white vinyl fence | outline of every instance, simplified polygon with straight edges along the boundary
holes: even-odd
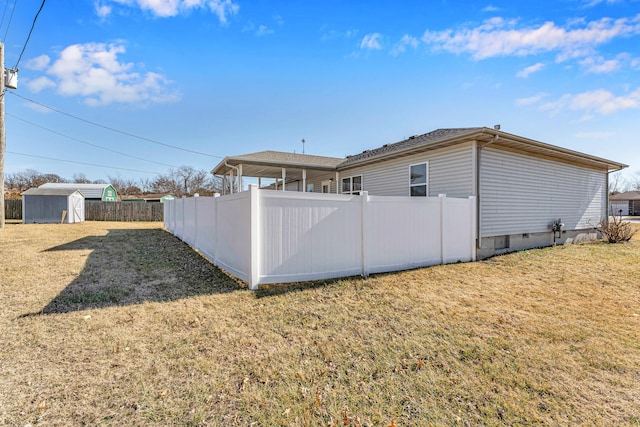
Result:
[[[426,198],[370,196],[365,192],[358,196],[261,190],[251,185],[249,191],[218,197],[199,197],[168,200],[164,202],[164,224],[165,228],[200,252],[214,264],[249,284],[250,289],[257,289],[259,284],[295,282],[403,270],[417,267],[463,261],[474,261],[476,256],[476,207],[475,196],[465,199],[441,197]]]

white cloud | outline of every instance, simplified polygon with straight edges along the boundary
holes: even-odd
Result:
[[[263,36],[267,35],[275,33],[274,32],[274,30],[264,25],[260,25],[257,30],[256,33],[257,36]]]
[[[207,8],[216,15],[221,23],[226,23],[228,16],[237,14],[240,6],[231,0],[105,0],[101,7],[107,7],[106,2],[108,1],[130,7],[136,7],[149,12],[158,17],[170,17],[189,12],[194,9],[203,9]],[[96,9],[97,14],[100,10]]]
[[[637,65],[637,59],[632,59],[628,53],[620,53],[613,59],[606,60],[600,56],[590,56],[580,61],[580,65],[585,68],[585,71],[589,73],[601,74],[614,72],[621,68],[622,65],[627,65],[634,69]]]
[[[484,12],[496,12],[500,10],[498,7],[492,5],[488,5],[481,10]]]
[[[94,1],[94,8],[96,15],[98,15],[102,20],[111,14],[112,10],[111,6],[106,5],[100,2],[96,1],[95,3]]]
[[[365,35],[361,42],[360,47],[362,49],[374,50],[378,50],[382,49],[380,41],[381,37],[382,38],[381,34],[377,33],[374,33]]]
[[[548,96],[548,95],[544,93],[540,93],[533,96],[525,98],[520,98],[516,100],[516,105],[521,106],[526,106],[538,103],[544,98]]]
[[[354,29],[350,29],[345,31],[339,31],[332,29],[327,25],[320,26],[321,40],[324,41],[339,39],[350,39],[356,37],[358,33],[358,31]]]
[[[443,50],[459,54],[464,53],[471,54],[474,59],[479,60],[501,56],[524,56],[547,52],[557,52],[559,61],[571,58],[586,56],[593,53],[595,47],[619,37],[640,34],[640,14],[630,19],[624,18],[615,20],[608,18],[587,22],[580,27],[561,27],[552,22],[533,27],[520,27],[517,20],[507,20],[498,17],[487,20],[477,27],[439,31],[425,31],[422,41],[437,50]]]
[[[569,107],[574,110],[594,111],[604,115],[609,115],[621,110],[636,109],[640,107],[640,89],[637,90],[625,96],[617,96],[606,90],[601,89],[582,93],[574,96],[571,100]]]
[[[585,2],[584,7],[587,8],[594,7],[602,3],[612,4],[619,3],[619,0],[590,0]]]
[[[399,43],[395,45],[391,52],[394,56],[405,52],[408,46],[414,49],[418,48],[419,43],[418,39],[412,36],[405,34],[402,38]]]
[[[55,87],[55,83],[47,77],[42,76],[35,79],[27,81],[26,85],[30,91],[34,93],[38,93],[45,89]]]
[[[83,98],[85,103],[92,106],[120,103],[144,105],[152,103],[174,102],[178,100],[179,96],[169,89],[170,82],[163,76],[157,73],[149,72],[143,74],[133,71],[134,65],[130,63],[123,63],[118,60],[118,55],[125,52],[124,46],[115,44],[88,43],[68,46],[61,52],[59,57],[46,71],[49,77],[40,77],[29,83],[28,87],[36,92],[48,88],[55,88],[56,92],[64,96],[79,96]]]
[[[26,60],[25,66],[26,68],[38,71],[42,71],[43,70],[47,67],[50,62],[50,58],[46,55],[41,55],[37,57],[31,59],[27,61]]]
[[[576,94],[567,94],[555,101],[543,105],[541,109],[556,113],[567,109],[575,111],[583,111],[590,119],[594,114],[609,115],[620,111],[632,109],[640,109],[640,87],[634,91],[623,95],[617,96],[609,91],[603,89],[599,89]]]
[[[520,78],[526,78],[530,75],[541,70],[544,66],[544,64],[542,63],[536,63],[536,64],[526,67],[522,70],[517,73],[516,76]]]

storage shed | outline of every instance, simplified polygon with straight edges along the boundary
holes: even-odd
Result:
[[[37,188],[62,189],[68,189],[80,191],[86,200],[91,200],[107,202],[116,202],[118,197],[115,188],[109,184],[96,184],[74,183],[45,183]]]
[[[22,194],[22,201],[23,223],[72,223],[83,222],[85,218],[84,196],[77,190],[69,189],[47,188],[33,188],[26,191]]]

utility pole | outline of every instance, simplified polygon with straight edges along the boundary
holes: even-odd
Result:
[[[4,175],[4,163],[6,143],[5,124],[5,80],[4,57],[4,44],[0,41],[0,123],[0,229],[5,227],[5,199],[4,182],[5,184]]]

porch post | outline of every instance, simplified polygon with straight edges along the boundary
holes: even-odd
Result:
[[[233,176],[233,171],[231,168],[229,172],[230,180],[230,194],[233,194],[234,190],[233,192],[234,183]]]
[[[286,191],[286,168],[282,168],[282,191]]]
[[[303,188],[302,192],[306,192],[307,191],[306,186],[306,169],[303,169],[302,172],[303,184]]]
[[[336,181],[336,194],[338,194],[340,193],[339,186],[340,185],[339,172],[336,171],[335,177]]]
[[[242,188],[243,188],[242,184],[243,170],[243,166],[244,165],[240,164],[238,166],[238,192],[242,192]]]

